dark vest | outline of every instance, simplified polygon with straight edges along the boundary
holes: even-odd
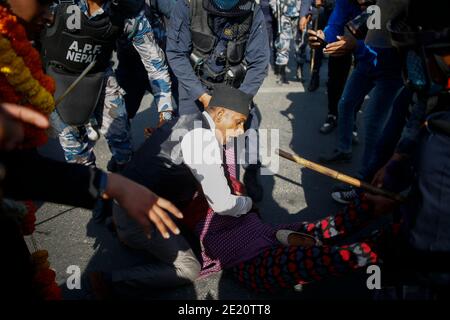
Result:
[[[197,75],[202,81],[206,78],[210,79],[204,82],[208,87],[213,83],[217,83],[221,81],[214,81],[214,75],[203,76],[207,72],[204,67],[203,61],[206,61],[213,51],[219,40],[218,36],[214,32],[212,26],[213,15],[209,13],[204,7],[204,0],[190,0],[190,5],[191,27],[190,27],[193,49],[191,57],[191,62]],[[225,69],[217,78],[223,79],[223,74],[227,74],[228,70],[237,70],[236,67],[241,66],[244,70],[239,82],[242,82],[245,75],[245,71],[244,60],[246,47],[255,12],[256,5],[253,5],[251,10],[243,16],[237,17],[229,17],[230,21],[235,21],[230,28],[236,36],[233,40],[228,41],[225,58],[226,60],[226,65]],[[241,83],[229,83],[238,87]]]
[[[123,175],[145,186],[159,195],[175,203],[185,203],[190,201],[199,188],[199,184],[191,172],[188,166],[183,163],[181,151],[181,142],[184,135],[176,136],[177,130],[192,131],[195,127],[195,123],[201,123],[201,128],[210,129],[209,123],[200,112],[194,114],[184,115],[167,123],[155,131],[134,154],[131,161],[123,172]]]
[[[67,23],[73,21],[72,12],[67,13],[67,9],[72,4],[61,4],[57,6],[55,14],[55,21],[53,25],[45,30],[41,38],[43,53],[43,57],[46,64],[54,64],[59,66],[66,71],[79,74],[95,59],[98,61],[94,71],[105,71],[109,64],[115,44],[123,29],[123,22],[118,21],[113,23],[110,16],[106,15],[99,19],[90,19],[81,12],[81,25],[80,29],[69,30]]]
[[[45,64],[46,72],[55,79],[56,85],[55,98],[60,97],[93,60],[97,63],[92,70],[56,108],[59,115],[66,124],[77,126],[86,124],[99,102],[104,84],[104,73],[110,64],[110,60],[118,38],[123,30],[123,20],[117,15],[106,15],[99,19],[90,20],[82,12],[80,29],[69,30],[67,23],[73,20],[71,16],[72,12],[66,13],[70,3],[58,5],[55,14],[55,21],[53,25],[45,30],[41,37],[43,59]]]

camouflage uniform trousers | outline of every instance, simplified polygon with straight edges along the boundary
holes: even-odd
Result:
[[[295,51],[296,61],[298,65],[304,64],[306,60],[306,48],[307,42],[302,40],[302,32],[300,31],[298,26],[299,22],[299,18],[282,15],[281,20],[282,32],[279,34],[275,43],[276,53],[276,57],[275,64],[278,65],[283,66],[287,65],[289,61],[289,57],[291,46],[291,40],[294,39],[295,41]]]
[[[106,83],[103,96],[94,112],[93,116],[99,125],[100,132],[106,139],[114,160],[119,164],[125,164],[130,160],[132,153],[132,146],[130,126],[125,106],[125,102],[124,98],[125,92],[119,85],[117,81],[113,70],[109,69],[105,74],[106,79]],[[77,163],[87,165],[95,165],[96,158],[93,150],[95,143],[88,138],[85,126],[72,126],[65,123],[60,117],[56,109],[50,116],[50,120],[54,131],[58,134],[60,144],[63,150],[66,161],[72,163]]]

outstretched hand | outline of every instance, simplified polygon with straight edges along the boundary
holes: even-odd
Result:
[[[129,216],[140,224],[149,238],[152,226],[154,224],[163,237],[167,239],[170,237],[169,230],[175,234],[179,234],[180,231],[167,212],[180,219],[184,216],[172,203],[165,199],[158,196],[145,187],[118,174],[108,174],[108,184],[104,196],[105,199],[115,199],[120,206],[126,211]]]

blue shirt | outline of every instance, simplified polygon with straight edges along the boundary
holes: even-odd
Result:
[[[180,114],[192,113],[201,110],[201,104],[196,100],[202,95],[208,92],[206,88],[198,78],[193,69],[190,62],[190,57],[193,47],[191,38],[190,23],[190,8],[188,4],[185,0],[178,0],[172,11],[170,21],[167,32],[167,46],[166,53],[171,67],[179,82],[179,108]],[[245,53],[245,60],[247,64],[247,72],[244,80],[239,89],[248,94],[255,95],[262,84],[267,74],[270,53],[269,48],[268,38],[266,30],[264,16],[259,6],[256,6],[256,10],[250,31]]]
[[[357,16],[363,12],[359,6],[347,0],[336,0],[335,6],[329,19],[327,25],[324,30],[325,40],[329,43],[333,42],[338,41],[337,36],[341,36],[344,35],[344,29],[346,24]],[[376,64],[377,53],[371,48],[364,43],[364,40],[358,40],[357,45],[354,52],[355,59],[359,61],[364,61]]]
[[[174,5],[177,0],[145,0],[145,14],[147,18],[150,22],[153,29],[153,32],[160,46],[165,47],[166,35],[166,23],[163,19],[170,19],[171,12]]]

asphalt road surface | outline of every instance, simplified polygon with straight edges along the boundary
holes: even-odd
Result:
[[[92,213],[87,210],[52,204],[43,204],[37,214],[37,227],[34,235],[39,247],[49,250],[51,266],[57,271],[57,281],[62,286],[65,299],[92,299],[87,275],[89,272],[99,270],[113,270],[140,264],[145,258],[124,248],[105,225],[96,223],[91,219]],[[326,116],[327,108],[326,84],[327,60],[325,60],[321,72],[321,86],[315,93],[306,92],[303,85],[294,79],[294,67],[289,72],[290,84],[279,87],[275,82],[275,77],[271,71],[255,100],[258,106],[261,119],[261,128],[279,129],[279,147],[287,151],[294,152],[315,162],[321,153],[331,151],[337,143],[337,131],[325,136],[319,133],[319,128]],[[297,221],[311,221],[336,212],[340,207],[330,198],[330,193],[336,182],[331,179],[280,158],[279,170],[273,175],[261,176],[264,187],[264,199],[260,206],[263,219],[270,223],[283,223]],[[194,285],[170,290],[148,290],[136,294],[139,298],[160,299],[353,299],[366,299],[372,297],[366,286],[366,273],[362,272],[335,279],[328,279],[304,286],[302,291],[289,290],[282,294],[272,295],[252,293],[243,288],[226,272],[217,273],[205,279],[197,280]],[[139,113],[132,123],[134,148],[143,143],[143,128],[156,124],[156,110],[151,105],[152,98],[149,94],[144,100]],[[66,285],[67,269],[71,265],[79,266],[82,273],[81,289],[68,290]],[[101,137],[95,148],[98,166],[105,169],[110,156],[105,140]],[[355,174],[363,145],[354,147],[353,163],[332,167],[349,174]],[[52,140],[40,152],[59,159],[63,159],[61,150],[56,140]],[[131,293],[122,298],[134,298]]]

